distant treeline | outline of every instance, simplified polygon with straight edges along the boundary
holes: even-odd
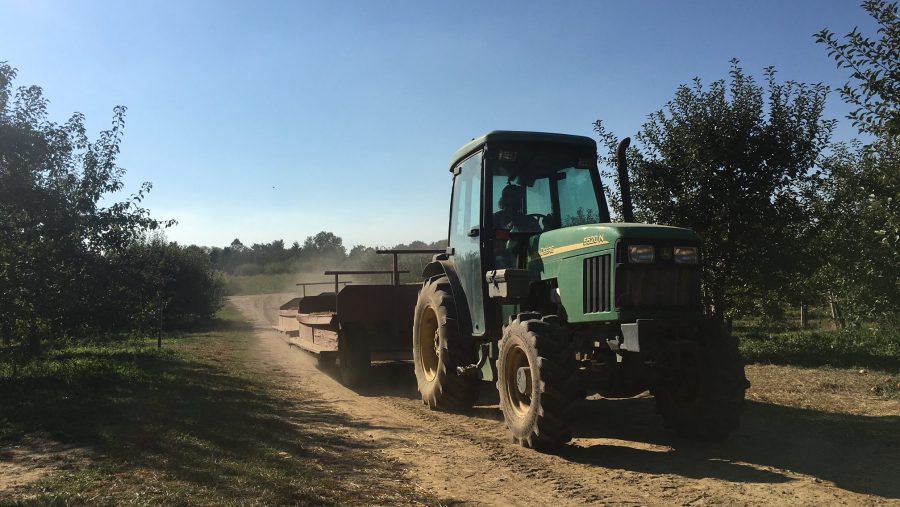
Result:
[[[428,243],[421,241],[414,241],[408,244],[400,244],[389,247],[376,247],[357,245],[348,250],[344,245],[342,238],[330,232],[323,231],[306,238],[302,244],[295,241],[287,248],[283,240],[276,240],[269,243],[255,243],[246,247],[238,238],[225,248],[215,247],[206,249],[212,264],[224,273],[237,276],[270,275],[285,273],[309,273],[332,269],[357,269],[364,270],[389,269],[391,265],[391,256],[375,254],[377,249],[445,249],[447,244],[446,239]],[[416,280],[432,254],[400,256],[399,263],[402,269],[415,271],[412,275]]]

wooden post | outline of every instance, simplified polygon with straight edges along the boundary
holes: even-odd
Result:
[[[802,303],[801,302],[800,309],[800,327],[803,328],[807,327],[808,322],[807,309],[806,305]]]

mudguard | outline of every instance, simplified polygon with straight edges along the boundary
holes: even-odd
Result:
[[[438,277],[446,276],[450,282],[452,294],[458,317],[462,320],[460,331],[471,333],[473,329],[466,296],[461,284],[453,262],[447,259],[442,259],[436,256],[436,259],[426,265],[423,271],[423,277],[426,282]]]

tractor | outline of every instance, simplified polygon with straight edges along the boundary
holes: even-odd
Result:
[[[561,134],[494,130],[467,143],[454,154],[450,167],[453,177],[447,249],[426,265],[413,316],[413,357],[417,385],[424,403],[433,410],[466,411],[477,401],[480,381],[495,382],[504,419],[513,442],[529,448],[549,449],[568,442],[583,398],[596,393],[606,398],[630,398],[649,391],[666,426],[685,436],[721,440],[738,427],[747,381],[738,345],[719,317],[706,315],[701,295],[702,249],[699,235],[686,228],[633,223],[625,153],[627,138],[618,148],[623,223],[611,221],[597,165],[597,146],[592,138]]]

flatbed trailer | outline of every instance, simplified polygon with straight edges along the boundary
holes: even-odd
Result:
[[[415,306],[421,283],[399,284],[399,275],[406,272],[398,269],[397,254],[444,254],[445,250],[382,250],[377,253],[394,255],[393,270],[327,270],[324,274],[334,277],[334,292],[299,298],[296,311],[297,333],[288,340],[290,344],[316,356],[320,366],[326,368],[338,364],[342,382],[352,386],[363,382],[373,361],[412,361],[412,342],[411,331]],[[340,276],[391,274],[391,284],[357,284],[341,286]]]

